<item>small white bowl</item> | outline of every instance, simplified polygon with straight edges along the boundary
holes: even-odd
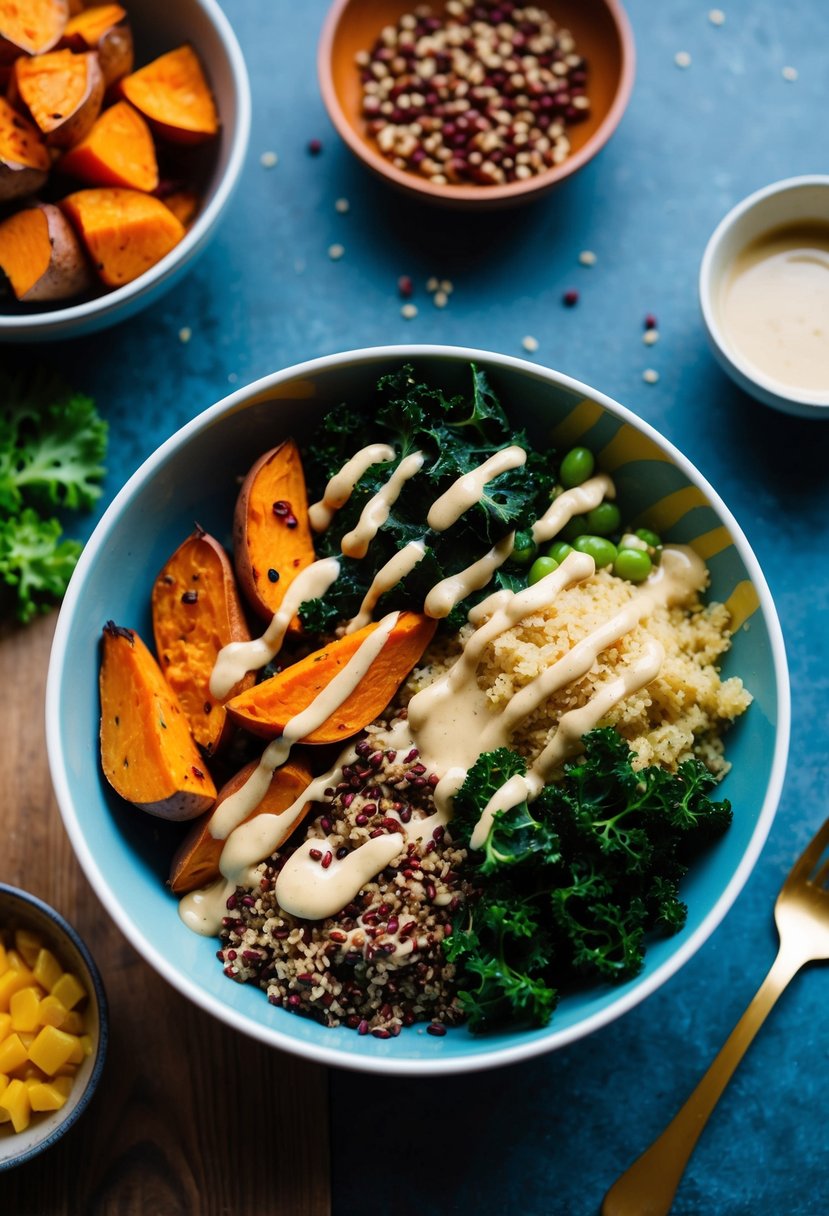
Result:
[[[127,6],[135,40],[137,66],[182,43],[190,42],[201,57],[217,104],[221,125],[212,165],[204,190],[201,211],[182,240],[159,262],[130,283],[76,303],[62,302],[34,311],[29,307],[0,312],[0,342],[35,342],[69,338],[92,333],[127,319],[160,297],[189,269],[214,235],[242,171],[249,139],[251,108],[249,79],[242,53],[230,23],[215,0],[131,0]]]
[[[808,175],[778,181],[758,190],[738,204],[724,217],[711,236],[702,259],[699,281],[699,294],[705,328],[714,354],[725,371],[743,390],[768,405],[796,416],[829,418],[829,391],[815,391],[790,386],[765,373],[742,355],[730,339],[723,324],[720,303],[722,285],[737,256],[753,241],[776,229],[801,223],[822,223],[829,227],[829,175]]]

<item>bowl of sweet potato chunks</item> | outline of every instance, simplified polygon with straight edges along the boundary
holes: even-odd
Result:
[[[235,36],[215,0],[179,0],[173,5],[147,0],[101,3],[78,0],[0,0],[0,341],[33,341],[85,334],[126,319],[171,286],[209,242],[241,172],[249,134],[250,102],[246,68]]]

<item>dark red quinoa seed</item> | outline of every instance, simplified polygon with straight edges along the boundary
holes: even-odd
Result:
[[[445,16],[433,16],[419,8],[383,30],[372,49],[356,56],[363,90],[362,115],[382,154],[398,168],[425,176],[437,184],[476,184],[487,186],[531,178],[564,161],[571,149],[565,128],[588,117],[591,107],[585,91],[586,65],[567,30],[559,29],[550,14],[540,8],[520,6],[511,0],[447,0]]]

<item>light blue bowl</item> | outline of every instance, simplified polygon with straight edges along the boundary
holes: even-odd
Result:
[[[35,342],[80,337],[124,321],[157,300],[190,269],[211,240],[242,173],[249,141],[251,110],[249,78],[235,33],[216,0],[131,0],[127,7],[134,35],[136,67],[146,63],[158,55],[189,41],[199,54],[215,97],[221,124],[218,139],[199,214],[181,242],[158,263],[129,284],[78,303],[67,302],[37,308],[0,302],[0,342]]]
[[[692,956],[726,913],[750,873],[770,828],[781,791],[788,745],[790,710],[786,659],[777,615],[762,572],[742,532],[714,491],[679,452],[622,406],[572,379],[521,360],[471,349],[400,345],[324,357],[263,378],[208,409],[169,439],[133,476],[108,509],[84,551],[61,610],[51,658],[47,692],[47,740],[53,780],[67,831],[90,882],[126,937],[167,980],[198,1005],[234,1027],[268,1044],[325,1063],[376,1072],[421,1075],[478,1069],[521,1060],[564,1045],[611,1021],[649,995]],[[689,907],[688,925],[677,936],[652,941],[643,973],[623,986],[600,985],[563,999],[548,1028],[477,1038],[461,1027],[439,1039],[414,1026],[388,1042],[343,1029],[328,1029],[269,1005],[261,990],[228,981],[215,957],[217,941],[196,936],[183,925],[164,883],[177,829],[121,803],[102,778],[98,753],[99,708],[97,682],[101,628],[108,619],[151,637],[149,606],[153,577],[196,520],[229,546],[237,480],[259,454],[288,435],[309,436],[325,409],[345,399],[355,406],[370,402],[379,375],[408,361],[425,377],[449,390],[467,388],[470,360],[484,368],[512,417],[528,426],[535,440],[563,448],[583,439],[616,480],[620,499],[639,520],[673,540],[693,544],[707,561],[712,575],[711,597],[730,603],[738,627],[723,671],[741,674],[755,701],[729,735],[728,754],[734,765],[720,789],[736,808],[733,827],[693,869],[682,888]]]

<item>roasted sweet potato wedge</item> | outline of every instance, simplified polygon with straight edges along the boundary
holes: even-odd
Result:
[[[19,99],[27,108],[47,144],[67,149],[79,142],[91,128],[100,113],[104,94],[104,81],[97,55],[93,52],[76,54],[66,48],[32,58],[22,57],[15,62],[10,84],[10,100]]]
[[[133,40],[126,10],[120,4],[108,3],[84,9],[71,17],[64,30],[60,45],[78,52],[89,50],[97,53],[104,79],[105,86],[108,87],[132,71],[134,60]]]
[[[219,120],[213,96],[198,55],[192,47],[186,44],[166,53],[123,78],[120,84],[121,94],[145,116],[159,137],[174,143],[197,144],[215,136],[219,128]]]
[[[331,643],[227,702],[226,711],[236,723],[257,736],[272,738],[282,733],[290,720],[307,708],[353,656],[379,624],[373,623]],[[319,744],[344,740],[359,732],[389,703],[406,676],[419,660],[434,634],[437,622],[423,615],[411,612],[401,612],[385,644],[358,685],[321,725],[304,736],[301,742]]]
[[[39,203],[12,214],[0,223],[0,268],[5,274],[17,299],[26,302],[42,302],[64,300],[79,294],[91,285],[93,277],[84,253],[71,226],[57,207],[51,204]]]
[[[100,739],[102,766],[107,780],[121,797],[151,814],[171,820],[185,820],[197,817],[214,804],[216,788],[192,737],[184,712],[150,651],[135,631],[108,622],[103,631],[103,652],[99,679],[101,703]]]
[[[49,153],[36,127],[15,110],[4,97],[0,97],[0,203],[37,192],[46,183],[51,162]]]
[[[227,742],[232,729],[222,703],[211,694],[209,686],[211,673],[220,649],[229,643],[249,640],[250,636],[237,590],[232,564],[220,543],[198,526],[168,560],[155,580],[152,595],[152,614],[156,653],[165,678],[178,697],[196,741],[210,756]],[[252,672],[236,685],[233,693],[244,691],[256,678]]]
[[[169,880],[170,890],[179,895],[208,884],[219,877],[219,862],[225,841],[211,835],[210,826],[220,805],[245,784],[257,767],[257,762],[253,761],[235,775],[221,788],[214,807],[193,824],[172,859]],[[301,760],[292,760],[275,771],[266,795],[243,822],[265,813],[277,815],[284,811],[296,801],[311,782],[312,774],[307,764]],[[283,843],[308,812],[312,804],[308,802],[298,811],[297,815],[286,828],[284,836],[276,845]]]
[[[298,447],[291,438],[264,454],[250,469],[238,495],[234,518],[234,561],[242,594],[255,612],[268,621],[278,609],[293,579],[316,559],[308,516],[305,479]]]

